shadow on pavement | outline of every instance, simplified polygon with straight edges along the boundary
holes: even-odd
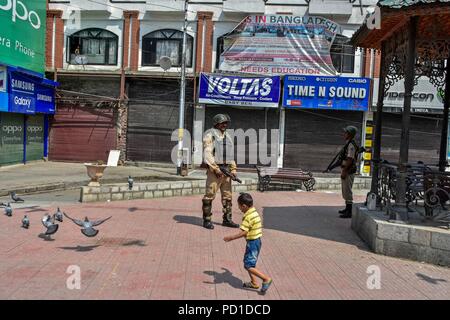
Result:
[[[213,282],[204,281],[204,283],[211,284],[215,284],[226,283],[230,285],[231,287],[239,289],[244,289],[242,280],[236,277],[232,274],[232,272],[225,268],[221,269],[225,271],[221,273],[214,271],[204,271],[204,273],[208,275],[213,277]]]
[[[175,215],[173,218],[177,223],[181,223],[190,224],[198,226],[203,227],[203,219],[202,217],[194,216],[180,215]],[[221,225],[221,223],[218,223],[213,221],[212,223],[215,225]]]
[[[417,277],[421,278],[420,279],[432,284],[438,284],[438,282],[447,282],[447,280],[443,279],[436,279],[425,275],[420,273],[416,273]]]
[[[79,245],[75,247],[59,247],[59,249],[70,250],[78,252],[86,252],[91,251],[96,248],[100,246],[99,245],[83,246],[79,246]]]
[[[291,207],[263,207],[263,228],[267,230],[274,230],[316,238],[353,245],[364,251],[370,251],[366,245],[351,228],[351,219],[343,219],[339,217],[338,211],[344,207],[326,206],[293,206]]]
[[[47,235],[43,233],[40,233],[38,237],[46,241],[54,241],[56,240],[50,237],[52,236],[48,235]]]

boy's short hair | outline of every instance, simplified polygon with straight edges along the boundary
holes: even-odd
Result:
[[[246,206],[252,207],[253,205],[253,199],[251,195],[247,193],[241,193],[237,200],[239,204],[244,205],[248,205]]]

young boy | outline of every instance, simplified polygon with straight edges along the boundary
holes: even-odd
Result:
[[[272,279],[255,268],[261,247],[262,225],[261,218],[256,210],[253,206],[253,200],[250,194],[246,193],[242,193],[237,200],[239,208],[244,214],[239,233],[234,235],[225,237],[224,241],[228,242],[239,238],[246,237],[247,244],[244,259],[244,266],[250,276],[251,281],[243,284],[245,288],[259,289],[259,285],[257,283],[257,278],[263,279],[261,290],[262,294],[266,292],[272,283]]]

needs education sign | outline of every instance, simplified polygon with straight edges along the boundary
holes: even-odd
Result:
[[[8,65],[18,66],[44,74],[45,62],[45,43],[46,21],[46,0],[0,0],[0,62]]]
[[[280,94],[280,77],[276,76],[270,77],[242,77],[206,74],[202,73],[200,78],[199,99],[199,103],[241,106],[269,107],[277,108],[279,104]]]
[[[324,76],[286,76],[284,80],[283,106],[287,108],[331,109],[336,110],[366,111],[368,110],[370,94],[370,79],[366,78],[332,77]]]

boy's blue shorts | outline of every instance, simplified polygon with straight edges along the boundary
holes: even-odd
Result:
[[[247,240],[246,249],[243,262],[244,262],[244,268],[247,269],[256,267],[256,265],[261,248],[262,242],[261,243],[261,238],[259,238],[255,240]]]

